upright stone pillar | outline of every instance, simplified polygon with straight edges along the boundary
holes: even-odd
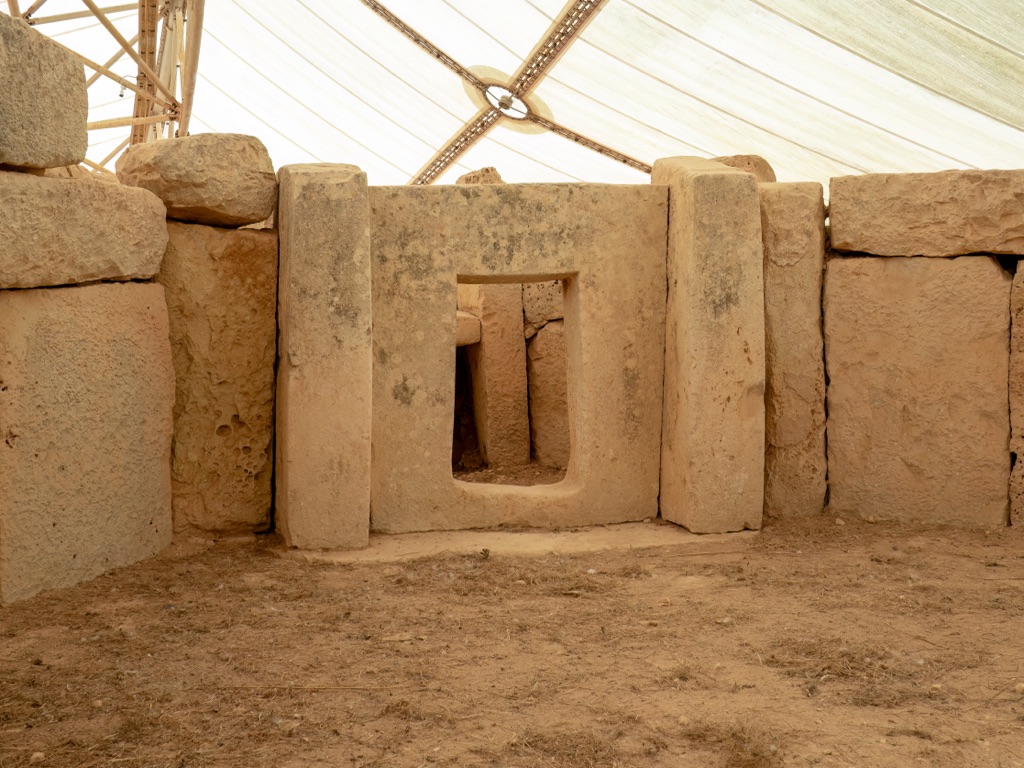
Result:
[[[530,437],[527,384],[526,346],[523,331],[522,284],[458,285],[458,308],[471,312],[481,321],[480,343],[469,348],[468,355],[471,376],[475,419],[482,457],[490,467],[511,467],[530,464]]]
[[[671,158],[655,162],[651,182],[669,187],[667,335],[662,442],[660,510],[663,517],[702,534],[760,528],[763,510],[765,423],[764,291],[759,198],[755,175],[699,158]]]
[[[766,357],[766,431],[765,514],[771,518],[818,515],[823,512],[826,490],[825,389],[821,296],[824,261],[824,209],[822,185],[813,182],[760,184],[764,256]]]
[[[372,375],[369,212],[366,174],[352,165],[288,165],[280,170],[279,226],[280,246],[279,302],[279,364],[277,398],[277,457],[276,506],[277,524],[288,545],[304,549],[358,547],[368,544],[370,504],[370,462]]]

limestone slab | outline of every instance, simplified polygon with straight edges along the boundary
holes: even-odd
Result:
[[[1015,459],[1012,466],[1010,481],[1010,505],[1009,512],[1011,524],[1016,525],[1024,524],[1024,268],[1019,263],[1012,283],[1010,308],[1011,323],[1009,378],[1010,417],[1011,427],[1010,450]]]
[[[496,168],[492,167],[486,167],[461,175],[456,181],[456,185],[489,184],[500,184],[504,182]]]
[[[457,310],[456,317],[456,346],[465,346],[478,343],[481,338],[481,323],[479,318],[469,312]]]
[[[764,264],[766,381],[765,514],[772,518],[822,514],[826,492],[825,391],[821,297],[824,260],[824,207],[822,186],[816,183],[759,184]]]
[[[88,179],[56,179],[22,173],[0,172],[0,288],[26,288],[72,284],[104,280],[149,279],[157,272],[167,244],[167,232],[164,207],[157,197],[146,191]]]
[[[547,322],[564,318],[563,286],[561,281],[546,281],[542,282],[525,283],[522,287],[523,319],[525,324],[540,328]]]
[[[527,352],[529,392],[530,433],[534,456],[539,463],[550,467],[567,468],[570,458],[570,448],[567,400],[567,361],[564,334],[564,321],[558,320],[547,323],[530,341]]]
[[[515,524],[546,527],[616,522],[653,517],[657,511],[662,369],[664,346],[665,249],[667,198],[665,187],[558,184],[371,188],[374,325],[374,389],[372,499],[373,530],[388,532],[481,527]],[[564,480],[552,485],[520,487],[461,482],[453,478],[451,469],[456,349],[452,319],[458,284],[520,282],[566,279],[565,337],[569,352],[568,379],[571,460]]]
[[[1010,470],[1008,396],[1010,278],[994,259],[974,257],[948,260],[909,258],[832,258],[827,265],[824,308],[828,378],[828,448],[830,512],[886,519],[982,525],[1004,525],[1007,518],[1007,490]]]
[[[83,64],[66,49],[23,22],[3,13],[0,17],[0,164],[36,168],[50,168],[78,164],[85,158],[88,138],[86,131],[88,104]]]
[[[712,161],[750,173],[754,174],[759,183],[774,183],[777,179],[773,168],[765,159],[757,155],[735,155],[712,158]]]
[[[169,245],[157,279],[166,287],[176,379],[175,430],[173,450],[173,478],[175,526],[216,532],[237,533],[265,530],[270,523],[273,438],[278,243],[276,230],[236,230],[169,222]]]
[[[222,226],[248,225],[264,221],[273,212],[277,202],[278,190],[273,164],[265,147],[257,137],[235,134],[197,134],[186,137],[133,145],[117,159],[117,175],[123,184],[147,189],[157,195],[166,205],[168,217],[189,222]]]
[[[0,601],[23,599],[45,589],[68,586],[152,555],[170,543],[172,537],[170,459],[174,381],[163,287],[152,284],[106,284],[80,287],[0,292],[0,500]]]
[[[666,519],[683,525],[694,532],[711,533],[760,528],[764,496],[764,400],[765,374],[763,266],[758,186],[754,175],[700,158],[672,158],[655,161],[652,182],[669,186],[668,289],[664,420],[662,434],[661,514]]]
[[[371,305],[369,216],[366,174],[352,165],[291,165],[281,168],[279,308],[279,365],[277,389],[276,521],[288,545],[301,548],[364,547],[368,540],[370,508],[370,439],[372,394]],[[455,335],[450,313],[439,336]]]
[[[459,285],[457,292],[458,308],[471,312],[480,319],[480,342],[467,350],[475,420],[481,455],[489,467],[512,467],[528,464],[530,460],[530,437],[527,387],[526,346],[523,334],[522,287],[518,284],[501,285]]]
[[[1024,254],[1024,170],[964,170],[933,173],[873,174],[832,178],[830,184],[831,247],[838,251],[854,251],[883,256],[952,256],[971,253]]]

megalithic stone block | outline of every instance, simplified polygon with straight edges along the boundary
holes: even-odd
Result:
[[[825,392],[821,298],[825,240],[823,190],[819,183],[760,184],[765,279],[766,399],[765,514],[775,518],[822,514],[826,491]]]
[[[372,382],[370,237],[367,175],[352,165],[288,165],[280,170],[279,228],[280,246],[279,291],[279,365],[277,391],[277,434],[276,511],[278,527],[288,545],[303,548],[364,547],[368,542],[370,511],[370,465]]]
[[[1008,381],[1011,278],[992,257],[946,259],[898,258],[830,258],[825,277],[824,308],[828,393],[829,509],[837,514],[898,520],[1000,527],[1006,524],[1010,467]]]
[[[278,196],[277,181],[268,151],[259,138],[238,134],[198,134],[180,138],[133,145],[118,158],[116,165],[118,179],[125,185],[147,189],[159,197],[166,205],[168,217],[176,220],[227,227],[260,223],[267,219],[275,208]]]
[[[193,527],[205,531],[240,533],[264,530],[269,526],[272,497],[274,386],[278,246],[276,230],[236,230],[192,224],[168,222],[169,245],[157,279],[166,287],[177,385],[173,471],[175,528]]]
[[[830,223],[832,248],[838,251],[864,252],[880,256],[930,256],[939,257],[978,253],[1007,254],[1024,254],[1024,170],[955,170],[936,173],[874,174],[831,178],[830,183]]]
[[[0,164],[33,168],[54,168],[81,163],[86,154],[88,101],[83,65],[71,52],[32,28],[24,21],[0,13]]]
[[[521,284],[500,285],[459,285],[457,291],[458,307],[480,318],[480,343],[468,349],[475,418],[482,456],[490,467],[513,467],[530,463],[530,439],[527,382],[526,346],[523,334],[523,312]]]
[[[101,280],[149,279],[158,271],[168,240],[164,205],[148,191],[90,179],[48,178],[22,173],[0,172],[0,288],[29,288],[83,283]]]
[[[0,602],[25,598],[45,589],[69,586],[154,554],[170,543],[172,534],[170,461],[174,399],[174,378],[163,287],[155,284],[101,284],[88,286],[0,292]]]
[[[699,533],[714,533],[761,527],[764,485],[765,387],[763,268],[759,200],[756,176],[706,159],[684,157],[658,160],[653,167],[652,183],[669,186],[668,291],[660,505],[662,517]]]
[[[1012,283],[1010,308],[1011,324],[1009,374],[1009,399],[1011,429],[1010,450],[1015,459],[1012,465],[1010,480],[1010,499],[1009,514],[1011,525],[1024,525],[1024,267],[1019,263]]]

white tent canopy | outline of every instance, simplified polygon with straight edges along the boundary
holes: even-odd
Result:
[[[827,180],[831,176],[872,172],[933,171],[954,168],[1024,168],[1024,4],[1018,0],[607,0],[530,92],[529,105],[556,124],[647,165],[663,156],[760,154],[772,164],[781,180]],[[481,111],[480,93],[360,0],[208,0],[191,130],[256,134],[268,147],[276,165],[305,162],[346,162],[367,170],[371,184],[406,184]],[[501,80],[516,73],[567,7],[564,0],[382,0],[386,9],[464,68]],[[507,181],[645,182],[646,173],[546,130],[523,132],[514,120],[502,119],[437,178],[442,184],[480,166],[495,166]],[[36,27],[97,62],[107,61],[117,46],[94,19],[83,18]],[[131,92],[120,98],[118,84],[104,78],[90,89],[91,121],[131,114]],[[128,128],[92,131],[88,157],[99,163],[125,139]],[[128,9],[109,14],[128,39],[138,31],[137,13]],[[79,0],[49,0],[35,16],[83,10]],[[138,68],[125,56],[110,69],[133,80]]]

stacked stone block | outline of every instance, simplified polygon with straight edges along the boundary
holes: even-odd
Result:
[[[265,531],[270,525],[272,497],[278,236],[275,229],[240,229],[267,220],[277,206],[277,182],[269,154],[256,137],[228,134],[202,134],[132,146],[117,160],[117,177],[126,187],[160,197],[170,239],[157,280],[166,288],[176,380],[172,476],[175,530],[220,535]]]
[[[1006,524],[1009,515],[1020,516],[1022,472],[1019,460],[1011,469],[1011,451],[1024,447],[1024,398],[1020,384],[1020,324],[1011,331],[1011,310],[1022,303],[1005,268],[1017,259],[997,260],[992,254],[1024,255],[1024,171],[952,171],[932,174],[876,174],[832,179],[830,210],[833,257],[828,260],[824,298],[826,357],[829,377],[828,460],[831,511],[841,514],[888,519],[948,522],[981,526]]]
[[[152,193],[86,178],[53,177],[38,170],[79,163],[84,157],[86,138],[86,99],[83,67],[60,47],[11,17],[0,14],[0,187],[0,465],[0,602],[22,599],[49,588],[69,585],[154,554],[171,540],[170,455],[174,390],[166,304],[161,286],[143,283],[156,273],[167,242],[163,205]]]

